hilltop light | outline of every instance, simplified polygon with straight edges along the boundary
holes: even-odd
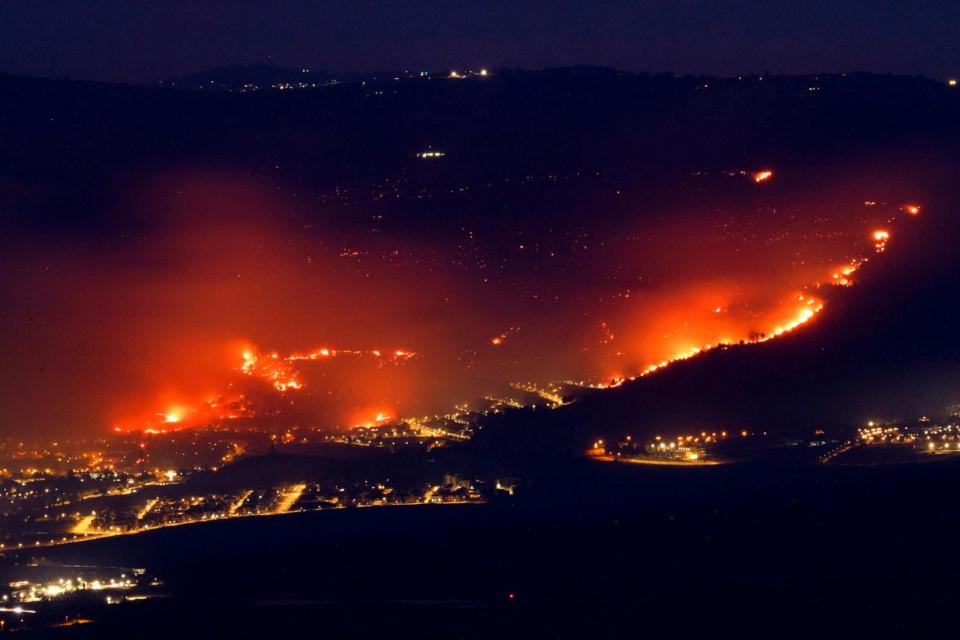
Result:
[[[958,79],[949,79],[947,83],[949,87],[956,87],[958,83]]]
[[[484,68],[480,70],[479,75],[484,77],[488,75],[488,70]]]

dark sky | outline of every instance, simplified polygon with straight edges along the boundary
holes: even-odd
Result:
[[[448,68],[461,65],[512,66],[529,68],[586,63],[636,70],[733,75],[745,72],[803,73],[858,70],[923,75],[940,79],[960,74],[960,0],[838,0],[807,2],[780,0],[677,0],[657,2],[638,0],[473,1],[449,0],[298,2],[235,0],[4,0],[0,5],[0,71],[38,75],[139,82],[181,75],[216,66],[268,61],[278,65],[340,72],[416,68]]]

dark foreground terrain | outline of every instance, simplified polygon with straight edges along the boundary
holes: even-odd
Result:
[[[24,637],[315,637],[530,638],[741,636],[782,637],[874,637],[885,634],[924,637],[952,626],[958,599],[957,573],[960,561],[953,542],[960,522],[952,500],[960,466],[950,460],[935,464],[847,468],[811,464],[805,455],[792,452],[762,462],[694,469],[639,468],[586,462],[555,476],[543,475],[512,502],[495,504],[375,508],[246,519],[184,527],[69,546],[46,553],[51,562],[145,567],[163,578],[165,597],[80,613],[96,622],[75,627],[21,632]]]

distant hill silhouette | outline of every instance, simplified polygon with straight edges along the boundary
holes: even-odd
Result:
[[[247,89],[270,89],[278,85],[307,86],[321,86],[329,83],[336,78],[327,72],[304,69],[289,69],[267,64],[249,64],[215,68],[180,77],[162,81],[160,85],[168,88],[202,90],[224,90],[237,91]]]
[[[503,71],[490,78],[381,80],[306,91],[260,91],[250,94],[174,91],[152,88],[0,75],[0,92],[5,116],[0,123],[0,176],[75,178],[80,184],[118,172],[171,163],[230,163],[257,168],[280,167],[311,182],[379,177],[429,145],[445,149],[447,170],[491,177],[544,170],[598,170],[615,174],[645,168],[660,170],[678,164],[730,168],[761,155],[774,163],[853,154],[889,146],[890,140],[917,139],[943,144],[960,113],[960,92],[924,78],[880,75],[745,77],[741,80],[618,73],[605,69],[575,68],[538,71]],[[251,74],[270,79],[289,71],[266,67],[237,67],[196,76],[197,83],[232,83]]]

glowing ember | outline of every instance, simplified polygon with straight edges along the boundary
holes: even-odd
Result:
[[[752,178],[755,183],[760,183],[768,181],[773,177],[773,171],[769,170],[762,170],[756,172],[752,174]]]
[[[521,329],[518,327],[510,327],[499,334],[490,339],[490,344],[494,346],[499,346],[505,344],[510,337],[515,333]]]
[[[877,230],[873,232],[872,237],[874,241],[874,246],[877,253],[881,253],[885,251],[886,245],[890,238],[890,233],[886,230]]]
[[[916,204],[905,204],[902,208],[903,211],[909,215],[914,216],[918,216],[921,212],[921,206]]]
[[[850,264],[843,267],[834,272],[831,277],[831,283],[840,286],[848,287],[853,285],[853,280],[851,277],[859,268],[865,260],[860,261],[855,261]]]

